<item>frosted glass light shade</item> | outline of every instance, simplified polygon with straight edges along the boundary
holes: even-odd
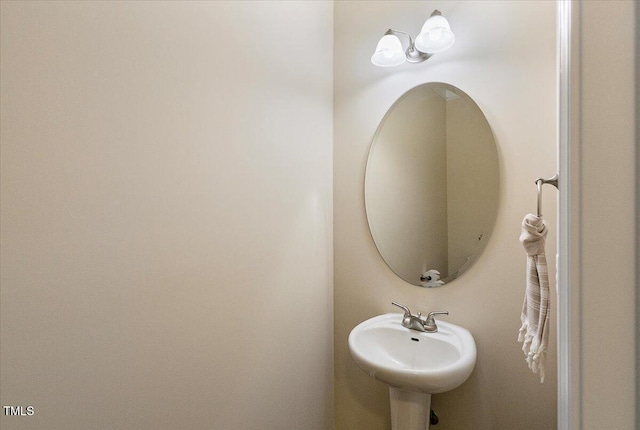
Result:
[[[455,41],[455,37],[446,18],[441,15],[434,15],[427,19],[420,33],[417,37],[415,43],[415,48],[422,52],[431,54],[441,52],[451,47]]]
[[[388,33],[381,38],[377,45],[374,53],[371,58],[371,61],[374,65],[382,67],[390,67],[400,65],[406,61],[406,56],[401,43],[397,36]]]

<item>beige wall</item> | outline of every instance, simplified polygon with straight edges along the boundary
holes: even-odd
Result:
[[[637,367],[636,344],[638,340],[637,314],[638,252],[635,242],[637,235],[638,173],[638,103],[638,30],[640,10],[636,1],[589,1],[576,5],[574,37],[579,36],[573,52],[574,90],[572,161],[580,176],[571,184],[573,191],[579,190],[577,204],[570,208],[579,234],[579,250],[574,254],[573,267],[577,269],[579,282],[571,285],[581,301],[574,306],[574,312],[581,312],[582,322],[577,331],[581,343],[580,356],[580,429],[638,429]],[[607,32],[598,24],[604,15],[617,24]]]
[[[527,368],[517,339],[524,288],[525,255],[518,240],[523,215],[536,210],[535,178],[556,173],[556,69],[555,2],[518,2],[340,1],[335,3],[334,58],[334,245],[336,424],[338,430],[390,428],[387,387],[362,372],[350,357],[346,341],[350,330],[358,323],[377,314],[396,311],[390,301],[404,303],[414,311],[449,310],[448,320],[469,328],[478,346],[478,365],[469,380],[458,389],[433,397],[433,407],[442,419],[437,429],[552,429],[556,426],[555,316],[552,312],[548,374],[544,385]],[[501,174],[500,205],[495,229],[480,260],[470,270],[444,288],[426,289],[411,286],[395,276],[382,261],[368,232],[362,192],[368,147],[380,120],[396,99],[410,88],[427,81],[451,83],[471,95],[488,118],[497,140]],[[454,48],[419,65],[406,64],[394,69],[376,68],[368,61],[378,39],[389,27],[415,34],[436,6],[449,19],[458,39]],[[555,273],[556,191],[551,186],[545,189],[544,209],[552,226],[547,248],[551,273]]]
[[[1,405],[34,405],[33,417],[1,417],[0,428],[66,429],[111,428],[154,429],[202,428],[223,429],[332,429],[332,137],[332,2],[81,2],[2,2],[1,255]]]

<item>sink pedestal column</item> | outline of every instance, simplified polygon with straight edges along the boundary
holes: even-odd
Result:
[[[431,394],[427,394],[403,390],[395,387],[389,387],[392,430],[428,430],[430,426],[430,412]]]

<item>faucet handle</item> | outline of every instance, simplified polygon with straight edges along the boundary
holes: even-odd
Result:
[[[403,305],[396,302],[392,302],[392,305],[394,305],[403,309],[405,318],[408,317],[412,316],[412,314],[408,307]]]
[[[427,315],[427,319],[424,321],[424,325],[425,331],[431,332],[433,333],[438,331],[438,328],[435,321],[434,316],[437,315],[447,315],[450,313],[447,311],[433,311],[435,312],[431,312]]]
[[[435,321],[434,318],[435,315],[449,315],[449,312],[447,311],[433,311],[428,314],[427,317],[425,324],[434,325],[435,325]]]

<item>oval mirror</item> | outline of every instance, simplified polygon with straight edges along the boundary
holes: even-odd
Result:
[[[458,277],[478,259],[488,240],[496,219],[499,193],[499,170],[497,149],[492,131],[484,115],[473,99],[456,87],[442,83],[427,83],[412,89],[399,98],[389,110],[379,125],[370,148],[365,177],[365,205],[370,230],[378,250],[386,263],[399,277],[412,284],[425,287],[440,286]]]

